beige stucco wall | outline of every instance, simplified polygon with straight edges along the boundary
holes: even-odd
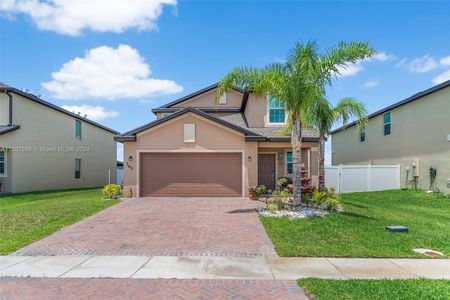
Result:
[[[417,100],[391,110],[392,134],[387,136],[383,136],[383,114],[370,119],[366,127],[366,141],[360,143],[357,126],[351,127],[332,135],[332,164],[401,164],[401,186],[406,188],[406,166],[412,168],[413,161],[418,163],[419,187],[423,189],[429,189],[429,166],[437,168],[437,186],[443,193],[450,193],[450,187],[447,183],[450,178],[450,141],[447,140],[447,136],[450,132],[450,88],[446,88]]]
[[[200,108],[204,107],[213,108],[240,108],[242,101],[242,93],[236,92],[238,91],[230,90],[227,94],[227,104],[218,104],[215,99],[217,88],[207,92],[188,100],[173,106],[174,107],[188,107],[188,106]]]
[[[13,112],[13,123],[22,126],[19,130],[0,136],[0,147],[15,147],[14,151],[9,154],[8,164],[11,169],[9,174],[10,188],[9,192],[15,193],[32,191],[95,187],[102,186],[108,183],[108,170],[111,170],[111,182],[116,182],[116,143],[113,139],[114,134],[82,121],[82,140],[75,139],[75,118],[17,95],[13,94],[14,99]],[[74,179],[75,158],[82,159],[81,174],[81,179]],[[56,147],[73,147],[76,151],[64,152],[56,149]],[[3,105],[7,99],[6,94],[0,94],[0,107],[3,111]],[[89,152],[80,152],[80,147],[88,147]],[[22,151],[16,147],[25,147]],[[0,123],[6,123],[1,118]]]
[[[243,134],[235,131],[199,116],[191,113],[186,114],[145,131],[138,134],[136,142],[124,142],[124,189],[127,196],[136,196],[138,188],[137,176],[138,168],[138,151],[153,150],[160,150],[163,152],[176,150],[177,151],[212,151],[229,150],[244,151],[244,192],[246,196],[248,192],[248,187],[257,184],[257,146],[257,142],[246,142]],[[184,143],[184,124],[196,124],[196,141],[192,143]],[[251,161],[247,160],[248,156],[252,157]],[[132,161],[128,161],[130,156],[132,156]]]

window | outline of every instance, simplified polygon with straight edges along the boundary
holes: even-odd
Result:
[[[225,92],[219,99],[219,104],[224,105],[227,103],[227,95]]]
[[[195,142],[195,124],[184,124],[184,142]]]
[[[361,125],[359,129],[360,142],[364,142],[366,138],[366,130],[365,125]]]
[[[161,119],[162,118],[166,117],[172,114],[170,113],[162,113],[161,115]]]
[[[286,175],[291,174],[293,173],[292,156],[292,152],[286,152]]]
[[[384,114],[383,118],[383,122],[384,126],[383,127],[383,131],[385,136],[391,134],[391,116],[390,112],[385,114]]]
[[[285,124],[286,120],[286,111],[284,103],[279,100],[279,99],[271,97],[268,102],[269,122],[269,124]]]
[[[75,159],[75,179],[80,179],[81,177],[81,159]]]
[[[81,140],[81,121],[79,120],[75,120],[75,138]]]
[[[2,176],[6,176],[6,153],[4,151],[0,151],[0,177]]]

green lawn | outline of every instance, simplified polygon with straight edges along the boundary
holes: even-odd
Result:
[[[284,256],[325,256],[348,257],[425,257],[413,252],[412,248],[429,248],[440,251],[448,255],[450,251],[450,199],[442,195],[436,194],[427,194],[422,191],[397,190],[391,191],[342,194],[342,199],[344,212],[340,213],[334,213],[321,218],[299,219],[295,220],[260,217],[279,255]],[[403,225],[409,227],[409,233],[392,233],[385,230],[386,225]]]
[[[305,289],[306,294],[315,295],[318,300],[339,299],[351,300],[372,299],[381,300],[404,299],[439,300],[450,299],[450,280],[430,280],[420,279],[398,280],[336,280],[314,279],[299,279],[298,284]]]
[[[61,191],[45,192],[39,192],[13,195],[0,197],[0,255],[8,254],[32,242],[42,238],[68,225],[76,222],[105,208],[117,203],[118,201],[102,200],[102,194],[101,189],[86,189],[82,190]]]

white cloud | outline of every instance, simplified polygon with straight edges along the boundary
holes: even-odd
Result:
[[[151,97],[178,93],[182,91],[182,87],[173,81],[169,80],[157,79],[149,78],[151,73],[150,68],[138,51],[128,45],[120,45],[116,48],[112,48],[107,46],[103,46],[87,51],[84,57],[77,57],[63,64],[60,70],[51,74],[52,81],[42,83],[42,86],[50,93],[53,98],[78,100],[79,99],[102,99],[109,100]]]
[[[82,105],[71,105],[73,106],[66,105],[62,105],[61,107],[69,111],[76,113],[76,114],[80,113],[81,116],[85,116],[89,119],[96,121],[102,120],[107,118],[111,118],[115,117],[119,115],[119,113],[115,111],[107,111],[104,107],[100,106]]]
[[[432,81],[435,84],[439,84],[445,81],[450,80],[450,70],[448,70],[444,72],[433,78]]]
[[[379,85],[379,81],[375,80],[370,80],[366,82],[361,86],[364,88],[371,88],[375,87]]]
[[[393,55],[387,54],[387,53],[383,51],[384,52],[379,52],[373,56],[369,58],[365,59],[365,61],[369,61],[370,62],[374,60],[382,62],[390,60],[394,60],[397,58]]]
[[[74,36],[80,35],[83,29],[88,29],[99,32],[114,32],[119,33],[131,28],[142,30],[150,30],[156,27],[156,21],[162,13],[163,5],[176,5],[176,0],[134,0],[130,1],[120,0],[50,0],[46,1],[40,0],[2,0],[0,3],[0,11],[9,16],[13,16],[17,14],[24,14],[30,17],[36,24],[41,29],[53,31],[63,34]]]
[[[440,64],[443,66],[450,66],[450,56],[446,56],[448,57],[444,57],[440,59]]]
[[[435,70],[438,66],[438,64],[434,58],[428,55],[424,55],[423,57],[413,59],[410,63],[406,58],[403,58],[395,67],[408,69],[410,73],[424,73]]]
[[[338,67],[338,73],[340,73],[336,75],[339,77],[344,77],[357,75],[359,73],[364,70],[364,69],[359,61],[355,64],[349,64],[345,66],[342,66]]]

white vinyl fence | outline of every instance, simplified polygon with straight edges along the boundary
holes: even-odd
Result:
[[[335,186],[338,193],[356,192],[375,191],[393,189],[400,189],[400,165],[340,165],[338,166],[333,166],[325,167],[325,183],[326,187]]]

